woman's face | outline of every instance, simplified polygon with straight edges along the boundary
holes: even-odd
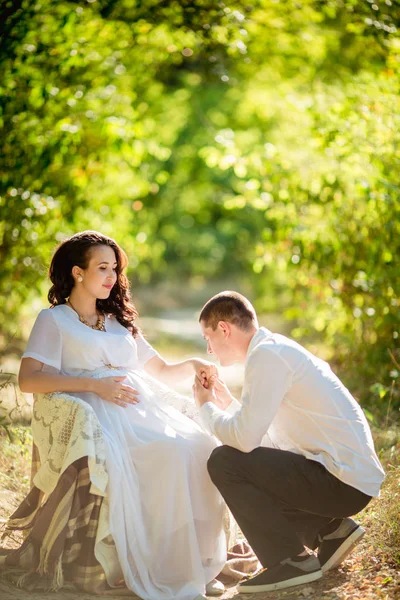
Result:
[[[83,290],[96,299],[107,299],[117,279],[117,275],[116,270],[117,264],[115,252],[111,247],[104,245],[99,245],[93,247],[89,252],[90,257],[87,269],[78,269],[82,278],[82,282],[76,282],[75,287]]]

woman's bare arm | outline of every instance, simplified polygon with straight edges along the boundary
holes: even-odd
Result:
[[[44,365],[42,362],[32,358],[22,358],[18,379],[19,386],[22,392],[31,393],[49,393],[58,391],[71,392],[94,392],[93,385],[94,379],[87,377],[82,377],[68,376],[47,372],[42,370]]]
[[[192,376],[195,374],[207,388],[207,381],[210,376],[218,373],[216,365],[198,358],[189,359],[175,363],[168,363],[159,356],[154,356],[145,364],[144,369],[152,376],[167,384],[172,384],[182,379]]]
[[[44,363],[32,358],[22,358],[18,379],[19,385],[22,392],[29,393],[76,392],[91,392],[96,394],[105,400],[119,405],[124,407],[130,404],[136,404],[138,401],[138,392],[130,386],[123,383],[125,376],[117,376],[101,378],[96,378],[76,376],[69,376],[43,371]]]

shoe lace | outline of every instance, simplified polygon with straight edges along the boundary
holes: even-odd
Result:
[[[262,568],[257,571],[249,575],[247,575],[240,581],[242,582],[247,581],[254,578],[263,572],[267,570],[267,568]]]

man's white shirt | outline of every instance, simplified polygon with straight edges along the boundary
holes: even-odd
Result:
[[[202,406],[200,413],[205,427],[223,443],[245,452],[250,452],[260,446],[272,447],[293,452],[320,463],[338,479],[371,496],[377,496],[385,475],[375,451],[370,429],[362,409],[347,389],[332,371],[328,363],[318,358],[292,340],[261,327],[253,337],[249,345],[245,367],[243,392],[241,403],[234,399],[226,411],[220,410],[215,404],[208,402]]]

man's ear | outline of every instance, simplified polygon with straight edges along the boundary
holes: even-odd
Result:
[[[231,325],[229,322],[223,321],[219,321],[218,324],[218,328],[223,334],[225,338],[226,338],[230,337],[231,333]]]

